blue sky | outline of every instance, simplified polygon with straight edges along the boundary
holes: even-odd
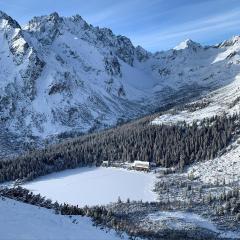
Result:
[[[34,16],[45,15],[55,11],[64,16],[70,16],[78,13],[89,23],[103,27],[108,27],[112,29],[114,33],[124,35],[130,38],[135,45],[140,45],[151,51],[163,50],[171,48],[177,45],[182,41],[189,38],[205,45],[218,43],[235,35],[240,35],[240,0],[122,0],[120,1],[114,0],[36,0],[0,0],[0,9],[4,11],[17,20],[22,24],[26,23],[30,19]]]

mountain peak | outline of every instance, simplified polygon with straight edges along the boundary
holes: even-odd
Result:
[[[8,16],[6,13],[0,10],[0,18],[5,18],[5,16]]]
[[[18,28],[21,29],[21,27],[16,20],[13,19],[8,15],[4,12],[0,10],[0,21],[4,19],[5,20],[7,20],[9,25],[14,28]]]
[[[61,21],[62,19],[57,12],[54,12],[48,15],[45,15],[36,17],[36,16],[31,19],[28,24],[28,25],[32,25],[34,26],[35,24],[38,25],[34,27],[36,27],[40,25],[40,24],[44,24],[48,22],[53,22],[51,23],[55,24]]]
[[[57,12],[55,12],[51,13],[48,17],[48,19],[54,21],[52,22],[57,22],[61,21],[62,17],[61,18]]]
[[[198,48],[202,46],[198,43],[196,42],[195,42],[190,39],[186,39],[186,40],[182,42],[173,49],[176,50],[182,50],[188,48],[192,48],[196,50]]]
[[[49,15],[49,16],[57,19],[60,18],[59,14],[56,12],[54,12]]]
[[[82,21],[84,19],[78,14],[74,15],[71,17],[76,21]]]
[[[235,45],[236,43],[240,43],[240,36],[238,35],[236,36],[234,36],[230,39],[225,41],[220,44],[220,47],[227,47]]]

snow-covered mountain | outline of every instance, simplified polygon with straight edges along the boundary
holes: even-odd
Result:
[[[240,37],[235,37],[218,45],[205,47],[190,40],[181,43],[175,48],[165,52],[150,53],[139,46],[135,47],[127,37],[114,35],[110,29],[94,27],[86,22],[78,15],[71,17],[60,17],[56,12],[48,16],[35,17],[27,25],[23,27],[5,13],[0,12],[0,77],[0,115],[2,132],[14,133],[23,136],[36,136],[44,138],[53,134],[71,131],[86,131],[92,128],[113,125],[123,119],[130,119],[156,110],[166,104],[183,100],[188,100],[193,97],[227,85],[233,83],[240,72]]]

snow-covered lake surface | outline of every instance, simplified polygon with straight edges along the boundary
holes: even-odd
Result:
[[[31,240],[35,239],[40,240],[112,240],[128,239],[126,236],[120,237],[116,235],[116,232],[114,231],[107,232],[96,227],[92,226],[92,222],[90,218],[84,217],[75,216],[71,218],[64,216],[60,215],[56,215],[50,210],[23,203],[8,199],[4,200],[4,201],[0,199],[0,240]],[[75,223],[72,222],[76,219]]]
[[[37,179],[22,186],[36,193],[40,193],[42,195],[55,201],[56,200],[61,203],[67,203],[75,205],[84,206],[102,205],[117,201],[119,196],[125,202],[128,198],[131,200],[156,201],[157,195],[152,190],[154,187],[155,177],[154,173],[147,173],[115,168],[91,167],[85,167],[51,174]]]

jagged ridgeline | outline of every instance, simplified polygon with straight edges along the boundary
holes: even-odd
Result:
[[[35,145],[41,144],[48,136],[72,132],[85,133],[93,129],[102,129],[106,127],[115,126],[120,120],[129,121],[158,111],[162,107],[170,104],[174,106],[180,102],[188,102],[196,97],[234,82],[239,86],[239,82],[235,81],[240,71],[240,35],[213,46],[203,46],[191,40],[186,40],[173,49],[152,53],[139,46],[134,46],[130,39],[124,36],[114,34],[110,29],[95,27],[88,23],[78,15],[70,17],[62,17],[55,13],[48,15],[35,17],[23,27],[7,14],[0,11],[0,40],[1,44],[0,59],[1,70],[0,75],[1,82],[0,91],[0,124],[1,130],[0,143],[1,155],[15,154],[23,150],[21,146],[29,144],[29,139]],[[17,149],[12,149],[9,145],[9,136],[13,136],[12,145]],[[237,99],[233,104],[238,103]]]
[[[157,163],[157,165],[166,167],[175,166],[182,168],[186,165],[196,161],[214,158],[228,145],[239,132],[239,115],[231,116],[217,116],[210,119],[206,119],[199,123],[195,123],[188,125],[184,123],[179,125],[154,125],[150,124],[150,117],[149,117],[102,132],[86,135],[64,143],[50,146],[45,149],[35,151],[16,158],[0,162],[0,182],[11,180],[22,179],[29,180],[56,171],[90,165],[100,165],[102,161],[107,160],[112,162],[119,161],[133,161],[137,159]]]

